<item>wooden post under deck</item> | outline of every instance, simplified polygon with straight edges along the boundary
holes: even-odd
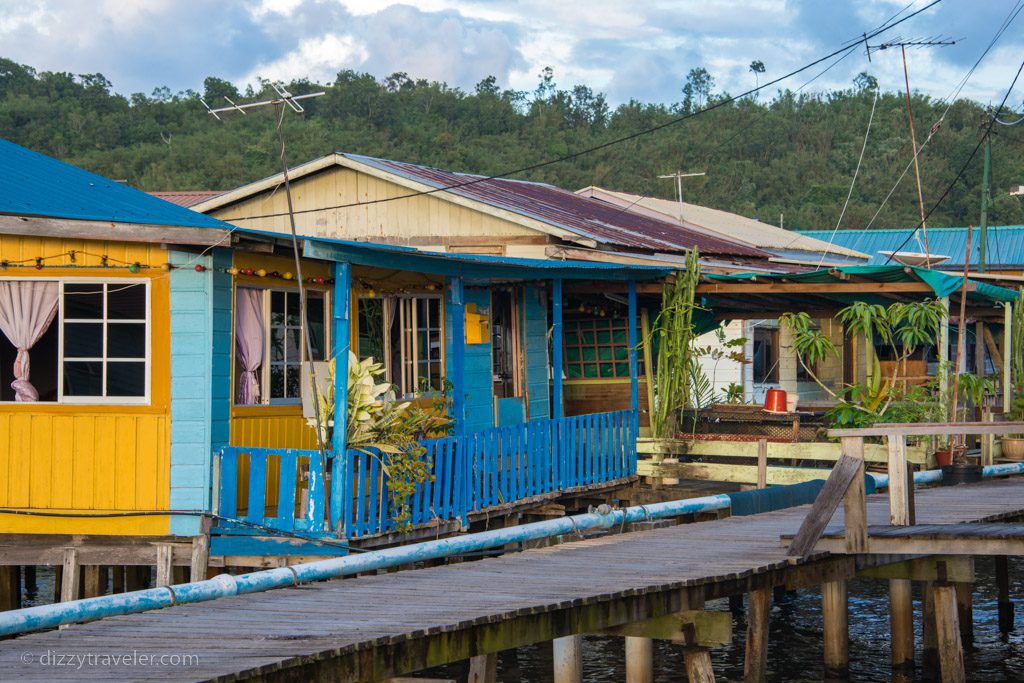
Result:
[[[936,584],[933,589],[934,601],[934,611],[940,669],[940,680],[944,683],[964,683],[965,677],[962,644],[960,631],[955,587],[950,584]]]
[[[470,659],[470,665],[468,679],[468,683],[497,683],[497,662],[498,656],[496,652],[483,655],[475,656]]]
[[[825,678],[846,678],[848,674],[848,597],[847,584],[845,580],[824,581],[822,588],[823,629]]]
[[[914,669],[914,634],[912,588],[912,581],[908,579],[889,579],[890,593],[891,660],[893,674],[906,674]]]
[[[653,646],[654,642],[652,638],[626,636],[625,641],[625,655],[626,683],[653,683]]]
[[[716,682],[709,650],[703,647],[686,647],[684,651],[685,667],[689,683],[714,683]]]
[[[573,635],[552,639],[554,667],[554,683],[582,683],[582,635]]]
[[[771,588],[765,587],[750,592],[748,601],[746,643],[744,666],[744,683],[763,683],[766,677],[770,611],[771,611]]]
[[[65,602],[78,599],[80,584],[80,566],[78,560],[78,549],[73,547],[66,547],[63,553],[62,579],[61,584],[60,601]]]
[[[957,582],[953,584],[955,590],[958,612],[959,628],[964,648],[970,648],[974,641],[973,610],[973,598],[972,591],[973,585],[969,582]]]
[[[930,581],[925,581],[922,587],[922,658],[925,678],[931,678],[938,671],[938,644],[936,628],[934,590],[934,583]]]
[[[0,611],[17,609],[21,607],[21,568],[16,565],[8,565],[6,566],[0,566]]]

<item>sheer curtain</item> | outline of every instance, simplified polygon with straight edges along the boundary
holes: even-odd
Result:
[[[236,291],[235,322],[235,334],[236,356],[241,371],[236,399],[237,405],[251,405],[259,403],[260,388],[256,373],[263,363],[265,339],[263,308],[263,290],[243,287],[239,287]]]
[[[38,392],[29,380],[30,372],[30,360],[29,351],[48,329],[57,313],[59,293],[58,283],[54,281],[0,281],[0,330],[17,349],[17,354],[13,369],[15,379],[10,385],[15,391],[16,401],[31,402],[39,400]]]

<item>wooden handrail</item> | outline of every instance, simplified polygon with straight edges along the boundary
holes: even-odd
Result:
[[[831,429],[826,432],[829,437],[857,437],[910,436],[945,435],[953,434],[976,435],[997,435],[1019,433],[1024,433],[1024,422],[964,422],[960,423],[921,423],[895,424],[877,424],[871,427],[854,429]]]

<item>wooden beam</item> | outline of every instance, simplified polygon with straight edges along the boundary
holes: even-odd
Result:
[[[853,429],[829,429],[827,435],[831,438],[852,436],[871,437],[897,435],[901,434],[907,436],[949,435],[954,429],[957,434],[978,435],[989,434],[1000,435],[1024,432],[1024,422],[1003,422],[999,423],[979,422],[964,422],[962,423],[924,423],[890,424],[880,423],[867,428]]]
[[[936,584],[934,588],[934,603],[936,630],[940,667],[940,680],[944,683],[964,683],[965,677],[963,655],[955,588],[951,585]]]
[[[654,679],[653,672],[653,638],[626,636],[625,641],[625,655],[626,683],[653,683]]]
[[[917,558],[866,568],[858,571],[858,577],[864,578],[917,581],[935,581],[942,580],[958,582],[973,582],[975,578],[972,559],[966,556],[946,555]]]
[[[470,658],[470,662],[468,678],[468,683],[497,683],[497,663],[498,657],[497,653],[490,653]]]
[[[732,620],[729,612],[698,610],[687,610],[680,612],[642,621],[634,622],[606,630],[606,635],[624,636],[668,640],[706,647],[716,647],[731,644],[732,630]]]
[[[762,683],[766,680],[767,666],[767,657],[772,589],[767,587],[750,592],[747,613],[746,646],[744,664],[744,683]]]
[[[758,475],[756,464],[749,465],[710,463],[675,462],[643,460],[638,462],[638,475],[646,477],[657,477],[748,484],[756,484]],[[822,467],[770,467],[766,470],[766,481],[768,485],[785,485],[828,478],[829,469]]]
[[[108,221],[89,221],[3,214],[0,218],[0,235],[11,235],[140,243],[165,244],[180,244],[210,246],[229,243],[229,233],[227,229],[191,227]]]
[[[848,553],[859,553],[865,551],[868,543],[867,532],[867,516],[863,450],[865,440],[855,437],[847,437],[842,439],[841,444],[843,456],[848,456],[857,459],[860,464],[859,468],[847,489],[844,498],[844,517],[846,548]]]
[[[908,579],[890,579],[890,601],[891,663],[894,674],[905,675],[914,669],[914,635],[912,589],[912,582]]]
[[[843,500],[846,492],[855,477],[859,475],[863,466],[863,460],[846,454],[840,457],[802,524],[788,551],[788,556],[803,557],[813,552],[826,526]]]
[[[705,648],[695,647],[688,647],[684,649],[684,659],[688,683],[715,683],[716,679],[709,651]]]
[[[696,294],[740,294],[793,293],[802,295],[820,293],[827,294],[850,293],[876,293],[883,294],[908,292],[935,293],[931,286],[921,282],[879,282],[791,283],[768,282],[760,283],[725,283],[710,282],[699,284],[696,289]],[[968,287],[969,292],[977,289],[976,283],[968,283],[974,287]]]
[[[763,489],[767,487],[768,451],[768,442],[765,438],[758,441],[757,468],[757,489]]]
[[[582,683],[582,638],[579,634],[552,639],[554,675],[554,683]]]
[[[890,525],[896,526],[913,524],[911,517],[913,491],[913,482],[909,475],[908,465],[906,455],[906,437],[902,434],[892,434],[887,437],[888,455]]]
[[[822,601],[825,679],[846,679],[848,672],[848,591],[846,581],[839,580],[822,583]]]
[[[156,548],[156,586],[166,586],[173,584],[173,548],[168,544],[159,544]]]
[[[209,561],[210,547],[210,538],[208,534],[201,534],[193,538],[192,549],[190,561],[190,580],[194,582],[199,581],[206,580]]]
[[[60,602],[66,602],[78,599],[80,584],[80,571],[81,567],[79,563],[78,552],[77,548],[73,547],[64,548],[63,556],[62,575]]]

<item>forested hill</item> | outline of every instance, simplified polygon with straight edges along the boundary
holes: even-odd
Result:
[[[291,165],[341,150],[484,174],[502,173],[564,155],[661,124],[722,99],[708,73],[696,68],[681,86],[681,103],[670,105],[636,102],[610,107],[602,95],[582,86],[561,89],[547,69],[532,93],[500,89],[491,77],[469,92],[396,74],[379,81],[367,74],[342,71],[323,97],[305,102],[306,114],[284,116]],[[656,196],[673,197],[674,183],[656,177],[676,170],[708,172],[705,177],[685,180],[685,199],[775,223],[783,213],[786,228],[832,228],[836,224],[857,165],[875,93],[871,78],[862,75],[851,89],[820,95],[802,95],[787,91],[732,103],[658,131],[575,159],[542,167],[519,176],[574,189],[591,184]],[[262,95],[213,77],[205,79],[203,92],[174,93],[159,87],[150,95],[120,96],[102,75],[43,72],[0,58],[0,136],[145,190],[229,189],[277,171],[274,113],[265,111],[226,115],[222,123],[207,115],[199,98],[215,104]],[[896,92],[880,95],[867,148],[843,227],[867,226],[912,158],[904,96]],[[930,206],[944,191],[979,140],[984,117],[982,104],[960,100],[951,108],[920,159],[925,201]],[[1024,127],[997,127],[993,145],[993,204],[989,213],[993,224],[1024,224],[1024,200],[1008,195],[1011,186],[1024,184]],[[965,175],[929,221],[930,226],[978,223],[982,170],[980,152]],[[908,226],[919,220],[912,168],[872,224],[875,228]],[[919,95],[912,98],[919,144],[945,109],[945,104]],[[322,88],[314,83],[298,82],[287,85],[295,94]]]

